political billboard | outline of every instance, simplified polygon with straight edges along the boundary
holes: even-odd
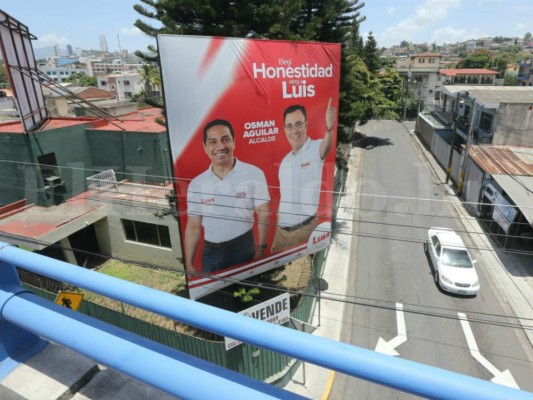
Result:
[[[158,42],[169,139],[176,181],[177,204],[185,268],[188,273],[189,297],[196,299],[230,284],[282,265],[292,260],[323,249],[330,244],[340,72],[340,44],[208,37],[158,35]]]

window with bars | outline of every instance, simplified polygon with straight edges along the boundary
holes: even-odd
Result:
[[[492,127],[493,119],[493,115],[488,113],[482,112],[480,118],[479,128],[482,130],[486,132],[490,132]]]

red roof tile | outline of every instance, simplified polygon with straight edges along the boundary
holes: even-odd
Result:
[[[69,118],[65,117],[55,117],[50,119],[36,132],[82,124],[88,124],[87,129],[112,131],[121,130],[138,132],[155,133],[165,132],[167,128],[154,121],[158,117],[162,118],[162,109],[154,108],[144,109],[122,116],[117,120],[112,120],[112,123],[102,119],[90,117]],[[19,134],[23,134],[24,130],[21,121],[0,123],[0,133]]]
[[[496,75],[500,72],[487,69],[440,69],[439,72],[442,75],[448,76],[467,75]]]
[[[411,58],[418,57],[442,57],[442,55],[438,53],[424,52],[426,53],[422,53],[411,55]]]

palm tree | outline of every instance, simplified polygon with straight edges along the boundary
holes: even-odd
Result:
[[[153,65],[147,64],[142,65],[141,76],[140,75],[141,82],[144,82],[144,89],[146,98],[151,98],[153,93],[153,88],[159,88],[161,84],[161,80],[159,68]]]

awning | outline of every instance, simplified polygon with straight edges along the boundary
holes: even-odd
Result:
[[[533,176],[508,175],[496,174],[492,174],[493,179],[498,183],[511,199],[518,207],[530,224],[533,224]]]

